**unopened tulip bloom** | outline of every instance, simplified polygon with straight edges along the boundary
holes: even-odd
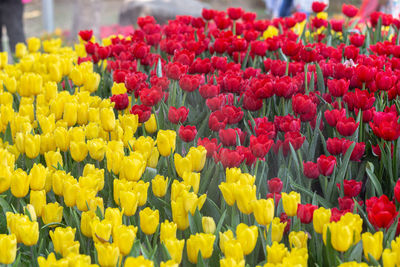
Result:
[[[219,232],[219,246],[221,250],[224,254],[226,253],[226,249],[225,245],[228,241],[233,240],[237,240],[234,237],[233,232],[230,230],[225,231],[227,232]]]
[[[26,221],[26,222],[19,224],[18,227],[19,234],[21,238],[22,243],[27,246],[31,246],[35,245],[38,241],[39,237],[39,227],[38,222],[36,222]]]
[[[297,214],[297,209],[298,205],[300,202],[300,194],[294,191],[292,191],[288,194],[284,192],[282,193],[282,197],[283,207],[285,211],[288,216],[296,216]]]
[[[213,250],[213,245],[215,240],[215,236],[211,234],[198,233],[195,235],[191,235],[187,241],[187,253],[189,261],[194,264],[197,264],[198,257],[198,253],[201,252],[201,254],[202,258],[206,259],[211,257]]]
[[[126,258],[125,262],[124,267],[134,267],[138,266],[145,267],[153,267],[154,265],[153,261],[149,260],[150,259],[145,259],[144,256],[139,256],[137,257],[130,257]]]
[[[29,215],[30,221],[37,221],[37,218],[34,206],[32,204],[28,204],[23,208],[24,210],[24,214]]]
[[[62,219],[63,213],[63,207],[58,204],[58,202],[54,202],[56,203],[51,203],[47,204],[43,207],[42,214],[42,220],[44,224],[55,223],[60,223]]]
[[[106,145],[103,139],[98,138],[96,139],[88,140],[87,143],[87,145],[90,157],[95,160],[100,161],[102,161],[104,157],[106,148]]]
[[[148,190],[150,183],[148,182],[144,183],[143,180],[138,181],[140,182],[134,183],[133,190],[133,191],[137,193],[139,197],[138,198],[138,206],[143,206],[146,204],[147,200]]]
[[[107,221],[111,222],[113,229],[118,226],[122,224],[123,212],[118,208],[114,208],[108,207],[105,212],[105,216],[104,216]]]
[[[29,177],[26,172],[21,169],[17,169],[12,176],[11,183],[11,191],[12,195],[18,198],[20,198],[24,197],[28,194],[29,190]]]
[[[92,237],[95,242],[109,242],[111,236],[112,230],[112,225],[109,221],[105,220],[100,221],[94,220],[92,222]]]
[[[104,130],[104,131],[109,132],[113,131],[115,127],[116,124],[114,110],[113,112],[112,108],[102,108],[100,111],[100,116],[101,124]]]
[[[273,197],[268,199],[264,199],[256,200],[251,203],[252,205],[253,213],[257,222],[258,223],[266,226],[270,224],[274,216],[274,210],[275,206]]]
[[[233,258],[237,261],[240,261],[244,259],[244,255],[243,250],[241,243],[237,240],[233,239],[225,241],[224,244],[224,254],[226,258]]]
[[[89,238],[91,238],[93,234],[93,231],[92,226],[94,223],[94,221],[99,221],[99,219],[96,215],[94,211],[89,211],[85,212],[82,212],[81,219],[80,228],[83,235]]]
[[[188,156],[191,161],[192,165],[192,170],[196,172],[201,172],[204,167],[206,159],[207,151],[203,146],[199,146],[197,147],[191,147],[188,153]]]
[[[236,228],[236,234],[237,240],[241,243],[244,255],[247,255],[251,253],[254,249],[257,241],[258,235],[258,231],[257,226],[248,226],[244,223],[240,223]]]
[[[32,159],[36,158],[39,154],[40,150],[40,135],[36,135],[26,134],[24,140],[25,152],[27,157],[31,159]]]
[[[58,150],[56,151],[50,151],[46,152],[44,156],[45,156],[46,165],[49,170],[56,170],[58,167],[59,164],[62,168],[63,166],[63,160],[60,152]]]
[[[221,182],[219,186],[218,186],[221,191],[222,194],[225,201],[229,206],[233,206],[235,202],[236,201],[234,191],[235,193],[235,184],[231,183]]]
[[[63,120],[66,122],[69,127],[75,125],[77,121],[78,114],[77,109],[77,103],[71,102],[69,102],[64,104]]]
[[[156,230],[159,223],[159,212],[158,210],[154,210],[154,211],[147,207],[139,212],[140,220],[140,227],[142,231],[143,232],[148,235],[154,234]]]
[[[169,155],[175,151],[176,139],[176,132],[172,130],[159,130],[157,134],[157,140],[156,138],[157,146],[157,147],[161,155],[165,157],[169,156]]]
[[[250,214],[253,212],[251,204],[253,200],[256,200],[256,186],[254,185],[241,185],[237,184],[234,188],[234,193],[236,201],[238,208],[242,213],[246,214]]]
[[[115,227],[113,231],[113,241],[119,248],[121,254],[125,256],[129,254],[135,241],[136,235],[138,228],[132,225],[127,226],[122,224],[120,225]]]
[[[43,208],[46,204],[46,194],[45,190],[36,191],[32,190],[30,192],[30,203],[34,208],[35,212],[38,217],[41,217]]]
[[[146,162],[143,158],[139,153],[135,153],[123,158],[121,165],[120,176],[121,179],[126,179],[130,181],[138,181],[141,177],[145,170],[146,166]]]
[[[32,190],[40,190],[44,189],[46,177],[47,175],[47,168],[40,164],[36,164],[36,162],[31,169],[29,174],[30,186]]]
[[[95,243],[95,248],[96,248],[99,265],[103,267],[116,266],[120,255],[119,247],[115,244],[103,243]]]
[[[202,224],[203,232],[209,234],[214,234],[216,227],[214,219],[211,217],[204,216],[203,218],[202,216]]]
[[[289,233],[289,242],[292,248],[296,248],[300,249],[303,248],[307,248],[308,234],[302,231],[297,232],[293,231]]]
[[[228,258],[224,258],[220,259],[220,267],[241,267],[245,266],[245,260],[243,259],[239,261],[236,261],[234,258],[230,257]]]
[[[313,224],[315,232],[322,234],[324,225],[330,223],[331,214],[331,210],[330,209],[326,209],[323,207],[321,207],[314,211],[313,218]]]
[[[383,266],[386,267],[395,267],[397,262],[397,258],[398,258],[397,252],[390,250],[392,249],[387,248],[383,250],[382,257]]]
[[[138,206],[138,198],[139,198],[138,194],[133,192],[127,191],[124,191],[120,192],[120,205],[123,210],[125,215],[127,216],[131,216],[135,214]]]
[[[80,162],[84,160],[86,157],[88,153],[88,147],[86,143],[84,142],[78,142],[72,141],[70,144],[70,149],[71,157],[72,157],[74,161]]]
[[[178,175],[178,176],[182,178],[184,173],[187,172],[191,172],[192,170],[192,166],[191,161],[189,157],[182,157],[180,154],[176,153],[174,155],[174,162],[176,171]]]
[[[0,193],[2,193],[6,191],[10,188],[12,176],[12,174],[10,170],[10,167],[6,166],[3,166],[3,168],[0,168]]]
[[[57,148],[64,152],[68,151],[70,143],[70,140],[68,132],[66,128],[61,127],[57,127],[54,131],[54,134]]]
[[[168,251],[173,261],[177,263],[181,263],[182,258],[182,254],[185,242],[185,240],[171,239],[167,239],[164,243],[164,244]]]
[[[163,242],[164,242],[169,239],[176,239],[176,235],[177,227],[176,223],[172,222],[170,222],[167,220],[163,222],[162,222],[160,226],[160,241]]]
[[[271,236],[271,240],[273,241],[280,242],[282,239],[285,228],[287,224],[287,222],[282,223],[278,217],[276,217],[272,220],[271,225],[271,232],[272,230]],[[267,232],[268,232],[270,227],[268,225],[267,228]]]
[[[288,251],[284,244],[280,244],[277,242],[273,242],[272,246],[267,246],[267,255],[268,253],[267,259],[268,263],[277,264],[282,263],[283,258],[288,254]]]
[[[164,197],[167,191],[168,181],[168,177],[166,178],[163,177],[165,176],[157,175],[156,175],[151,182],[152,186],[152,190],[154,195],[161,198],[162,197]]]
[[[144,123],[146,132],[152,134],[156,132],[157,130],[157,122],[154,114],[152,114],[149,119],[150,120],[148,120]]]
[[[61,227],[57,227],[54,231],[50,231],[49,233],[54,247],[54,251],[64,256],[65,257],[70,253],[74,253],[79,254],[79,242],[75,242],[75,234],[76,230],[75,228],[67,227],[65,228]]]
[[[380,231],[373,234],[372,234],[368,232],[362,234],[362,239],[364,255],[370,262],[369,255],[370,254],[375,260],[379,260],[382,254],[383,248],[382,241],[383,243],[383,233],[384,232]]]
[[[3,264],[12,264],[14,261],[16,257],[17,245],[17,240],[15,234],[8,235],[4,234],[0,234],[0,251],[1,249],[0,258],[0,263]]]
[[[324,225],[323,232],[323,238],[325,245],[327,241],[326,239],[328,228],[330,231],[331,241],[332,247],[336,250],[340,252],[344,252],[348,250],[352,244],[353,242],[353,233],[350,226],[346,225],[339,221],[340,222],[334,222],[327,224]]]
[[[177,201],[172,200],[171,202],[171,206],[172,216],[174,223],[176,223],[178,229],[183,231],[184,230],[189,226],[189,222],[188,213],[185,209],[184,199],[181,197],[176,200]]]
[[[147,161],[147,166],[151,168],[157,168],[157,166],[160,154],[159,153],[158,149],[155,147],[154,146],[149,157]]]
[[[184,172],[182,176],[183,182],[186,186],[187,185],[192,188],[194,193],[197,194],[199,189],[200,179],[200,173],[190,172]]]

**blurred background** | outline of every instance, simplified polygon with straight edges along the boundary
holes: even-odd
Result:
[[[95,36],[100,37],[106,37],[113,33],[129,34],[132,30],[138,16],[149,15],[154,16],[159,23],[166,23],[169,19],[173,19],[177,15],[184,15],[201,16],[201,12],[202,8],[211,8],[221,10],[225,10],[229,7],[241,7],[247,11],[256,12],[259,18],[271,18],[271,13],[266,8],[266,2],[273,6],[280,5],[280,0],[22,0],[24,2],[23,9],[23,21],[25,37],[35,36],[44,39],[51,37],[60,37],[66,43],[72,42],[76,39],[78,31],[82,29],[93,29]],[[358,7],[361,5],[362,0],[330,0],[328,12],[333,17],[340,17],[342,4],[352,4]],[[1,13],[0,19],[3,17],[2,38],[0,42],[3,46],[4,50],[9,50],[8,39],[4,20],[5,14],[14,13],[5,11],[4,2],[21,1],[21,0],[0,0],[0,9]],[[313,0],[293,0],[301,3],[310,2]]]

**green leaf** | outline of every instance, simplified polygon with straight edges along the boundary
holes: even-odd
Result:
[[[207,266],[206,263],[205,263],[203,258],[201,254],[201,252],[199,249],[197,260],[197,265],[195,266],[200,267],[205,267]]]
[[[42,230],[46,228],[49,228],[53,226],[58,226],[67,227],[65,224],[56,222],[52,222],[52,223],[47,224],[40,228],[42,229],[39,230]]]
[[[4,215],[7,212],[12,212],[12,209],[8,202],[2,197],[0,197],[0,206],[3,211]]]
[[[353,201],[354,199],[354,204],[357,210],[363,219],[363,221],[367,223],[368,230],[373,233],[374,231],[375,233],[375,229],[370,222],[369,223],[368,217],[365,212],[359,204],[354,198]]]
[[[347,169],[350,159],[352,153],[356,144],[355,141],[354,143],[350,145],[350,146],[347,150],[342,163],[339,169],[339,171],[335,178],[334,184],[335,183],[342,183],[344,179],[344,177],[347,171]]]
[[[303,193],[309,195],[310,197],[314,197],[314,193],[302,186],[296,183],[288,176],[289,181],[290,185],[293,189],[293,190],[297,190],[301,192],[299,193]],[[329,208],[333,206],[331,203],[322,197],[318,195],[315,195],[316,198],[319,203],[326,208]]]
[[[245,57],[242,63],[242,70],[245,70],[247,66],[248,61],[250,52],[251,50],[251,44],[249,44]]]
[[[370,265],[371,266],[380,266],[379,262],[369,253],[368,252],[368,257]]]
[[[7,127],[4,134],[4,141],[8,142],[10,145],[14,145],[13,144],[12,134],[10,124],[9,122],[7,125]]]
[[[318,131],[320,127],[321,119],[322,114],[319,111],[317,118],[316,124],[314,129],[313,134],[310,145],[308,151],[307,156],[307,160],[309,161],[313,161],[315,154],[315,152],[319,136]]]
[[[367,162],[366,170],[367,174],[370,179],[370,180],[376,191],[378,196],[379,196],[383,195],[383,191],[381,185],[381,184],[376,176],[374,172],[374,166],[371,162]]]
[[[219,232],[220,232],[224,222],[226,216],[227,210],[225,210],[220,218],[220,219],[216,227],[216,232],[215,230],[216,236],[217,242],[219,237]]]
[[[323,74],[321,69],[318,63],[314,64],[316,65],[317,81],[318,92],[319,90],[321,93],[321,94],[325,93],[325,87]]]

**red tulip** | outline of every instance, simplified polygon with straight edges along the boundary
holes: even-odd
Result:
[[[227,9],[227,11],[229,18],[233,20],[237,20],[241,18],[244,12],[242,8],[235,8],[231,7]]]
[[[219,152],[216,156],[216,160],[220,161],[222,164],[224,168],[230,168],[237,167],[243,162],[244,158],[244,156],[237,151],[224,148],[221,148]]]
[[[390,202],[386,195],[383,195],[378,198],[376,196],[366,200],[366,210],[368,214],[368,218],[371,223],[376,229],[383,228],[388,229],[394,221],[398,213],[395,205],[391,200]]]
[[[216,138],[211,139],[211,140],[206,137],[202,139],[200,138],[198,139],[197,144],[203,146],[207,151],[207,157],[211,157],[220,149],[221,145],[220,143],[218,146],[218,142]]]
[[[312,179],[316,179],[319,177],[320,173],[318,166],[318,164],[313,162],[303,162],[303,173],[307,178]]]
[[[173,106],[172,105],[169,109],[168,115],[168,119],[171,123],[176,124],[185,122],[187,118],[189,111],[189,109],[184,106],[178,108],[178,109]]]
[[[334,168],[336,164],[336,158],[333,156],[331,156],[321,155],[317,160],[318,169],[322,175],[326,176],[330,176],[333,172]]]
[[[283,183],[280,178],[276,177],[269,180],[268,181],[268,189],[270,193],[279,193],[281,192],[283,187]]]
[[[326,4],[323,2],[318,2],[316,1],[312,3],[312,8],[313,12],[317,13],[322,12],[324,11],[327,5],[328,4]]]
[[[351,161],[355,161],[359,162],[361,159],[365,151],[365,143],[363,142],[359,142],[361,143],[356,143],[356,144],[351,154],[350,159]],[[342,151],[342,155],[345,155],[348,149],[354,142],[355,141],[346,140],[343,142]]]
[[[179,137],[185,142],[190,142],[194,140],[196,135],[197,135],[197,131],[195,126],[189,126],[191,125],[184,126],[182,125],[179,129]]]
[[[342,149],[343,145],[345,139],[343,138],[340,139],[336,137],[332,138],[328,138],[328,139],[326,142],[326,146],[329,153],[333,155],[338,155],[342,154],[343,148]]]
[[[352,18],[356,16],[358,12],[358,10],[355,6],[348,4],[348,5],[344,3],[342,6],[342,13],[346,16],[350,18]]]
[[[344,179],[343,184],[344,195],[349,197],[351,198],[355,197],[359,195],[362,187],[362,181],[350,180],[345,180]],[[337,185],[340,190],[340,184],[337,184]]]
[[[226,126],[228,120],[227,119],[222,112],[218,110],[211,113],[211,116],[210,114],[208,125],[210,129],[211,130],[215,132],[219,131],[220,129],[224,129]]]
[[[343,136],[352,136],[360,124],[355,122],[354,118],[351,117],[349,118],[342,117],[337,123],[336,128],[340,135],[341,134]]]
[[[93,34],[93,30],[80,30],[82,31],[78,31],[80,32],[78,33],[82,40],[87,42],[92,38]]]
[[[308,204],[298,204],[297,215],[298,218],[300,219],[301,223],[308,224],[311,222],[312,222],[314,210],[318,209],[318,206],[307,203]]]
[[[151,114],[151,107],[143,105],[133,105],[130,111],[131,114],[137,114],[139,118],[139,123],[143,123],[147,121],[150,118]]]
[[[399,178],[394,188],[394,196],[397,202],[400,202],[400,178]]]
[[[266,135],[262,135],[258,136],[250,136],[250,147],[251,151],[255,157],[262,158],[264,158],[269,151],[272,146],[274,142],[273,140],[269,139],[270,138]]]
[[[129,104],[129,99],[127,93],[123,94],[120,94],[111,96],[110,98],[111,102],[115,103],[115,104],[114,108],[117,110],[123,110],[127,108]]]

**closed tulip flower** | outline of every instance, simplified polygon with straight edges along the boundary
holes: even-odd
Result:
[[[41,217],[43,208],[46,204],[46,194],[45,190],[36,191],[32,190],[31,189],[30,196],[30,204],[34,207],[35,213],[38,217]]]
[[[239,261],[236,261],[234,258],[230,257],[228,258],[224,258],[220,259],[220,267],[241,267],[245,266],[245,260],[243,259]]]
[[[97,253],[98,262],[101,267],[106,267],[117,266],[118,260],[120,256],[120,252],[118,247],[116,244],[102,243],[95,243],[95,246]]]
[[[382,254],[383,248],[382,241],[383,243],[383,233],[384,232],[380,231],[374,234],[367,232],[362,234],[362,239],[364,255],[370,262],[369,255],[370,254],[375,260],[379,260]]]
[[[58,202],[54,202],[56,203],[51,203],[47,204],[43,207],[42,214],[42,220],[44,224],[55,223],[59,223],[62,221],[63,211],[63,207],[58,204]]]
[[[118,226],[122,224],[122,222],[123,212],[118,208],[112,208],[108,207],[105,212],[105,219],[112,223],[113,229]]]
[[[143,232],[148,235],[154,234],[156,230],[159,223],[159,212],[158,210],[154,210],[154,211],[147,207],[143,210],[141,210],[139,214],[140,218],[140,227],[142,231]]]
[[[80,162],[84,160],[86,157],[88,153],[88,147],[86,143],[84,142],[78,142],[72,141],[70,144],[70,149],[71,157],[72,157],[74,161]]]
[[[170,222],[167,220],[160,224],[160,241],[163,242],[164,242],[169,239],[176,239],[177,224],[173,222]]]
[[[58,150],[56,151],[50,151],[46,152],[44,156],[45,156],[46,165],[49,170],[56,170],[58,167],[59,164],[62,168],[63,166],[63,160],[60,152]]]
[[[161,155],[165,157],[169,156],[169,155],[175,151],[176,139],[176,132],[171,130],[162,130],[158,131],[157,136],[156,143],[157,141],[157,147]]]
[[[168,187],[168,177],[166,178],[163,177],[165,176],[157,175],[153,178],[153,179],[151,183],[152,185],[152,190],[154,195],[161,198],[162,197],[164,197],[167,191]]]
[[[12,195],[18,198],[20,198],[24,197],[28,194],[29,190],[29,176],[22,169],[18,169],[13,173],[11,181],[11,191]]]
[[[320,207],[314,211],[313,218],[313,224],[315,232],[322,234],[324,225],[330,223],[331,215],[331,210],[329,209],[325,209],[324,207]]]
[[[197,264],[198,257],[198,253],[200,252],[203,259],[206,259],[211,257],[213,250],[213,245],[215,240],[215,236],[211,234],[198,233],[195,235],[191,235],[187,241],[187,253],[189,261],[194,264]]]
[[[252,201],[251,206],[252,204],[253,213],[257,222],[258,223],[266,226],[270,224],[274,216],[274,210],[275,206],[273,197],[268,199],[263,199]]]
[[[229,183],[221,182],[219,186],[218,186],[221,191],[222,194],[225,201],[229,206],[233,206],[234,205],[236,200],[235,197],[235,184],[231,183]]]
[[[138,181],[141,177],[145,170],[146,166],[146,162],[143,158],[139,153],[135,153],[123,158],[121,165],[120,176],[121,179],[126,179],[130,181]]]
[[[25,151],[27,157],[31,159],[32,159],[36,158],[39,154],[40,150],[40,135],[35,135],[27,134],[24,139]]]
[[[54,251],[60,254],[65,257],[70,253],[73,252],[77,254],[79,254],[79,243],[76,244],[74,240],[75,238],[76,229],[74,228],[68,227],[64,228],[62,227],[58,227],[53,231],[49,232],[51,240],[52,240],[54,248]]]
[[[251,214],[253,211],[251,203],[254,200],[256,200],[256,186],[254,185],[241,185],[237,184],[234,188],[234,193],[236,201],[238,208],[242,213],[247,214]]]
[[[137,193],[139,197],[138,198],[138,206],[143,206],[146,204],[147,200],[148,190],[150,183],[148,182],[144,183],[141,179],[139,182],[135,183],[133,183],[133,191]]]
[[[152,114],[149,119],[150,120],[148,120],[144,123],[146,132],[150,134],[152,134],[156,132],[157,130],[157,122],[154,114]]]
[[[277,264],[282,263],[284,257],[285,259],[286,255],[287,257],[288,251],[284,244],[280,244],[277,242],[273,242],[272,246],[267,246],[267,259],[268,263]]]
[[[6,166],[2,166],[4,167],[0,168],[0,194],[6,191],[10,188],[12,176],[12,174],[10,170],[10,167]]]
[[[36,52],[40,49],[41,43],[39,38],[35,37],[31,37],[27,39],[27,44],[29,52],[32,53]]]
[[[127,226],[122,224],[120,225],[115,227],[113,231],[113,241],[119,248],[121,254],[125,256],[129,254],[135,241],[136,235],[138,228],[132,225]]]
[[[54,130],[54,134],[57,148],[64,152],[68,151],[70,143],[69,136],[67,129],[62,127],[58,127]]]
[[[308,234],[302,231],[296,232],[292,231],[289,235],[289,242],[291,246],[291,248],[299,248],[297,249],[305,248],[307,249]]]
[[[77,103],[71,102],[68,103],[65,103],[64,105],[63,120],[68,123],[66,124],[69,126],[73,126],[76,124],[78,115],[77,108],[78,107]]]
[[[192,165],[192,170],[196,172],[201,172],[204,167],[206,159],[207,151],[203,146],[198,146],[197,148],[195,147],[191,147],[188,153],[188,156],[191,161]]]
[[[331,241],[332,247],[336,250],[340,252],[344,252],[348,250],[352,244],[353,242],[353,233],[350,226],[346,225],[339,221],[340,222],[334,222],[327,224],[324,225],[323,232],[323,238],[325,245],[327,241],[326,239],[328,228],[330,231]]]
[[[3,82],[5,87],[6,87],[7,91],[13,94],[16,92],[17,88],[17,82],[15,78],[16,77],[13,77],[7,76],[4,80]]]
[[[168,251],[170,255],[172,260],[177,263],[180,264],[182,259],[182,255],[185,242],[185,240],[171,239],[169,239],[165,241],[164,244]]]
[[[93,234],[93,230],[92,226],[94,223],[94,221],[99,221],[99,219],[96,215],[94,211],[89,211],[85,212],[82,212],[81,219],[80,228],[83,235],[89,238],[91,238]]]
[[[150,259],[145,259],[144,256],[139,256],[137,257],[130,257],[126,258],[124,266],[127,267],[134,267],[138,266],[145,267],[153,267],[154,265],[153,261],[149,260]]]
[[[39,237],[39,227],[38,222],[34,221],[36,222],[27,221],[27,222],[19,224],[18,228],[19,234],[21,238],[22,243],[27,246],[31,246],[35,245],[38,241]]]
[[[20,153],[25,153],[25,136],[22,132],[18,132],[17,134],[16,132],[15,139],[15,143],[17,148]]]
[[[178,176],[182,178],[184,173],[187,172],[191,172],[192,170],[192,166],[191,161],[189,157],[183,157],[179,154],[175,153],[174,156],[174,160],[176,172],[177,172]]]
[[[251,253],[254,249],[257,241],[258,235],[258,230],[256,226],[248,226],[244,223],[240,223],[236,228],[236,234],[237,240],[241,243],[244,255],[247,255]]]
[[[30,186],[32,190],[40,190],[44,189],[46,177],[47,175],[47,168],[40,164],[37,164],[35,163],[30,171],[29,178],[30,182]]]
[[[204,216],[206,217],[202,217],[202,224],[203,232],[207,234],[214,234],[216,227],[214,219],[211,217],[210,217]]]
[[[279,242],[282,240],[284,231],[287,224],[287,222],[281,222],[280,218],[276,217],[272,220],[271,225],[271,231],[272,231],[271,235],[271,239],[274,243],[274,241]],[[267,226],[266,230],[269,231],[269,226]]]
[[[157,168],[159,157],[160,155],[158,149],[155,147],[154,146],[149,157],[147,161],[147,166],[151,168]]]
[[[0,234],[0,249],[3,253],[0,253],[0,263],[3,264],[11,264],[15,261],[17,248],[17,240],[15,234],[8,235],[4,234]]]
[[[382,258],[383,266],[386,267],[395,267],[397,262],[398,253],[388,248],[385,248],[382,254]]]
[[[135,214],[138,206],[138,202],[139,198],[138,194],[133,192],[127,191],[124,191],[120,192],[120,205],[124,212],[124,215],[129,216],[131,216]]]
[[[113,131],[115,127],[116,124],[114,110],[113,112],[112,108],[102,108],[100,111],[100,116],[101,124],[104,130],[104,131],[109,132]]]
[[[92,237],[96,244],[98,242],[104,243],[102,242],[109,242],[112,232],[112,225],[109,221],[105,220],[100,221],[96,220],[93,220],[92,223]]]
[[[183,183],[189,187],[190,188],[192,188],[194,193],[197,194],[199,189],[200,179],[200,173],[190,172],[184,172],[182,177],[183,181]]]
[[[185,206],[184,201],[182,197],[179,197],[176,201],[172,200],[171,201],[171,206],[172,216],[174,223],[176,223],[178,229],[183,231],[184,230],[188,228],[189,224],[188,212],[185,210]]]
[[[227,232],[219,232],[219,246],[221,250],[224,254],[227,252],[227,248],[226,248],[225,244],[227,244],[227,242],[232,240],[236,241],[236,239],[235,239],[232,231],[230,230],[225,231]],[[243,251],[242,252],[243,254]]]
[[[103,140],[104,139],[97,138],[99,139],[94,139],[87,141],[87,143],[89,154],[91,158],[98,161],[102,161],[103,160],[106,148],[105,143]]]
[[[297,208],[299,203],[300,203],[300,198],[301,198],[300,194],[294,191],[292,191],[288,194],[284,192],[282,194],[283,207],[285,211],[288,216],[296,216],[297,212]]]

